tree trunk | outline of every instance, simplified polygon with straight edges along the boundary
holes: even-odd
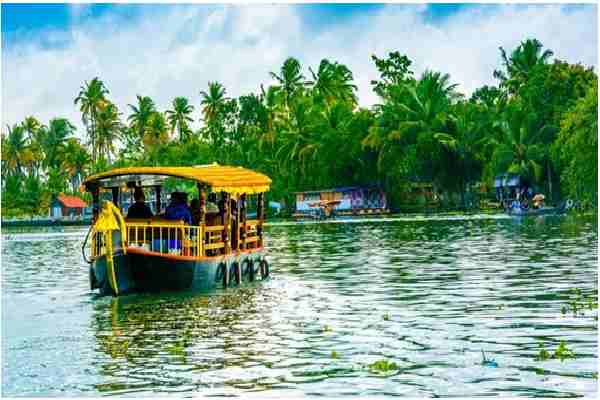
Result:
[[[552,181],[551,173],[550,162],[551,161],[547,160],[547,171],[548,191],[548,196],[550,200],[553,200]]]

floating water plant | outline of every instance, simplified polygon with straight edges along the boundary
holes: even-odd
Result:
[[[551,358],[551,354],[546,350],[543,344],[544,343],[539,343],[539,345],[540,349],[538,354],[535,358],[536,361],[544,361],[550,358]]]
[[[538,354],[535,358],[536,361],[544,361],[550,359],[557,359],[561,360],[561,362],[567,359],[571,358],[575,358],[575,353],[570,349],[566,345],[564,341],[560,341],[559,345],[554,352],[554,354],[550,354],[550,352],[546,349],[542,343],[539,344],[540,349]]]
[[[336,351],[332,351],[331,354],[331,358],[333,359],[337,359],[338,357],[338,355]]]
[[[384,373],[399,369],[398,365],[394,362],[391,362],[386,359],[382,359],[382,360],[375,361],[374,363],[368,365],[369,369],[374,372],[384,372]]]
[[[389,321],[390,319],[391,318],[389,313],[385,313],[383,316],[383,320],[385,321]]]
[[[561,362],[565,359],[571,358],[575,358],[575,354],[572,350],[567,348],[565,343],[562,340],[554,353],[553,358],[559,359],[562,361]]]
[[[329,332],[333,330],[332,329],[331,326],[330,326],[326,324],[327,325],[324,325],[322,329],[324,333],[325,332]]]

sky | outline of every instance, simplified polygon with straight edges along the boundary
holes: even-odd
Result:
[[[537,38],[560,59],[598,68],[598,26],[596,5],[396,4],[332,4],[218,5],[200,4],[182,5],[160,4],[1,4],[2,127],[19,122],[31,114],[46,124],[53,117],[68,117],[78,128],[79,136],[83,135],[81,115],[73,102],[84,82],[97,76],[103,81],[125,119],[138,94],[152,97],[160,110],[167,110],[174,97],[185,96],[196,106],[194,120],[200,120],[200,93],[212,81],[222,82],[231,97],[260,91],[260,84],[271,85],[270,71],[277,72],[287,57],[300,59],[305,77],[310,77],[309,66],[315,70],[323,57],[345,64],[352,70],[358,90],[359,105],[369,107],[378,101],[369,82],[379,76],[370,55],[381,57],[394,50],[407,55],[417,76],[427,69],[449,73],[452,81],[467,95],[483,84],[497,84],[492,72],[501,66],[499,45],[510,51],[527,38]]]

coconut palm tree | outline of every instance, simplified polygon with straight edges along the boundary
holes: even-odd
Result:
[[[155,105],[153,101],[150,97],[137,95],[137,99],[138,103],[137,106],[129,104],[131,110],[131,114],[127,118],[130,124],[130,128],[138,134],[141,140],[144,136],[147,125],[152,114],[156,112]]]
[[[48,127],[41,128],[44,132],[42,136],[41,146],[45,156],[44,161],[44,165],[49,169],[57,169],[61,167],[62,158],[64,155],[64,147],[67,139],[73,135],[75,131],[75,126],[70,123],[66,118],[55,118],[50,121]]]
[[[22,122],[22,126],[26,133],[27,133],[29,142],[31,143],[34,139],[35,138],[35,134],[39,129],[41,127],[41,123],[34,117],[33,116],[29,116],[25,118],[26,119]]]
[[[109,164],[111,163],[111,154],[115,154],[115,149],[114,144],[119,136],[122,128],[122,123],[120,122],[118,109],[114,103],[107,102],[100,109],[97,115],[97,144],[99,156],[106,158]]]
[[[23,164],[24,154],[27,147],[27,142],[23,126],[19,124],[16,124],[11,127],[7,125],[7,136],[3,135],[2,148],[2,153],[3,169],[7,171],[7,173],[19,176],[23,175]]]
[[[215,123],[225,104],[225,102],[230,99],[225,96],[226,92],[225,88],[218,82],[209,82],[208,87],[208,92],[202,91],[200,92],[201,98],[202,112],[204,119],[209,125]]]
[[[496,124],[501,133],[500,141],[492,138],[495,148],[492,158],[497,173],[511,173],[518,174],[525,178],[540,181],[543,176],[543,164],[548,155],[547,137],[551,137],[554,133],[554,126],[540,124],[536,115],[522,106],[518,101],[508,107],[503,118]]]
[[[542,64],[546,64],[553,53],[551,50],[543,50],[543,46],[541,42],[536,39],[528,39],[522,42],[508,57],[503,47],[500,47],[501,57],[506,71],[494,70],[494,77],[500,80],[502,86],[506,87],[511,94],[517,93],[522,84],[527,81],[529,75],[535,66]]]
[[[168,126],[164,114],[159,112],[153,112],[148,121],[145,132],[143,140],[146,147],[154,147],[158,145],[166,143],[168,139]]]
[[[86,83],[82,86],[78,95],[74,101],[75,105],[79,104],[82,115],[82,120],[87,130],[88,136],[90,139],[92,150],[92,158],[95,162],[98,153],[97,148],[97,116],[101,108],[106,101],[106,96],[109,92],[102,81],[97,77]]]
[[[72,187],[73,193],[77,192],[77,190],[90,164],[91,159],[85,147],[81,145],[77,139],[73,138],[69,138],[66,143],[64,150],[64,157],[62,161],[62,169],[66,172]]]
[[[378,169],[383,169],[389,157],[395,158],[396,150],[400,151],[403,146],[432,144],[435,140],[434,136],[438,133],[445,133],[448,121],[448,108],[455,101],[461,98],[456,90],[457,84],[451,84],[449,75],[430,71],[425,71],[419,80],[415,82],[410,81],[402,85],[395,85],[388,88],[384,103],[376,106],[376,111],[379,115],[378,122],[370,128],[369,133],[363,140],[363,146],[379,150],[378,161]]]
[[[172,135],[177,128],[179,139],[182,142],[186,140],[190,132],[189,123],[193,122],[191,115],[194,109],[193,105],[189,104],[188,99],[184,97],[176,97],[172,102],[173,109],[166,111],[167,118],[171,128],[171,133]]]
[[[292,100],[295,94],[303,88],[306,84],[304,76],[301,73],[301,66],[298,60],[294,58],[289,58],[285,60],[279,74],[272,72],[270,72],[271,77],[279,84],[274,86],[276,89],[282,93],[285,106],[289,114],[289,112]]]
[[[352,72],[344,65],[336,63],[331,63],[328,59],[323,59],[319,65],[318,71],[316,73],[309,67],[313,80],[305,83],[311,86],[316,95],[325,100],[326,104],[330,104],[334,99],[338,99],[356,104],[356,99],[355,92],[357,89],[356,85],[352,84],[353,79]]]

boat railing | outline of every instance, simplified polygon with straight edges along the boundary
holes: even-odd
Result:
[[[187,225],[182,222],[159,222],[155,221],[137,222],[126,221],[127,237],[129,247],[136,247],[144,250],[166,254],[197,257],[203,255],[202,226],[191,226]]]
[[[241,224],[240,229],[240,249],[242,250],[253,249],[259,247],[260,238],[258,234],[258,230],[259,220],[254,219],[252,220],[246,220],[245,224]]]
[[[226,233],[231,228],[225,225],[203,226],[193,226],[187,225],[183,222],[147,220],[126,220],[125,225],[127,241],[126,246],[157,253],[195,257],[223,255],[234,249],[228,249]],[[238,250],[247,250],[261,247],[261,239],[258,233],[259,220],[253,219],[241,224],[239,230]],[[91,238],[91,255],[93,259],[106,254],[107,249],[105,234],[101,232],[94,232]],[[117,239],[113,235],[113,251],[121,247],[121,243],[114,243]]]

